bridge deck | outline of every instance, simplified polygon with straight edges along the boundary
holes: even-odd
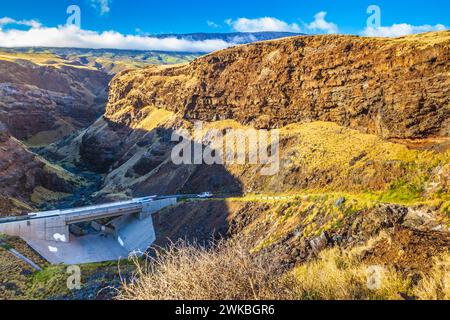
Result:
[[[0,224],[5,223],[9,223],[17,221],[35,220],[42,219],[46,219],[54,217],[65,217],[67,222],[71,224],[86,221],[111,217],[115,217],[132,213],[138,212],[142,209],[143,205],[159,199],[156,197],[147,197],[143,198],[140,198],[108,204],[95,205],[71,209],[46,211],[42,212],[35,212],[31,213],[26,216],[10,217],[0,219]]]

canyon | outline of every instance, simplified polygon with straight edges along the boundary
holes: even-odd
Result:
[[[118,71],[116,75],[89,69],[84,66],[64,67],[56,71],[51,67],[21,62],[4,62],[0,66],[9,70],[0,89],[5,98],[0,105],[0,181],[0,193],[3,214],[21,213],[46,203],[59,204],[88,187],[87,203],[102,203],[158,194],[187,194],[209,192],[219,195],[218,199],[182,203],[154,214],[157,247],[164,247],[180,239],[208,243],[211,237],[244,238],[251,243],[252,251],[282,255],[285,269],[316,259],[323,250],[334,246],[345,250],[373,241],[364,254],[364,261],[391,266],[409,276],[430,270],[433,258],[449,253],[450,243],[450,85],[450,31],[444,31],[391,39],[332,35],[322,36],[299,36],[238,46],[195,58],[192,62],[170,65],[150,65]],[[260,175],[261,164],[176,165],[171,161],[172,134],[181,128],[192,133],[195,121],[203,121],[204,129],[220,130],[226,136],[229,129],[278,129],[280,133],[280,171],[271,176]],[[92,174],[98,179],[94,186],[80,172]],[[38,103],[40,112],[34,113],[34,103]],[[204,141],[193,141],[205,148]]]
[[[119,73],[110,83],[109,100],[104,116],[61,148],[55,145],[46,149],[48,154],[68,162],[77,161],[106,176],[98,196],[141,196],[154,193],[190,193],[212,191],[217,193],[286,192],[299,192],[310,189],[355,192],[381,192],[402,184],[416,184],[417,177],[438,182],[439,187],[416,193],[416,198],[442,190],[447,193],[449,130],[448,48],[450,33],[446,31],[391,40],[338,36],[295,37],[235,47],[199,58],[189,64],[172,66],[154,66]],[[280,130],[280,170],[275,176],[265,177],[258,174],[260,168],[254,165],[238,166],[175,165],[170,161],[171,135],[180,127],[192,132],[195,121],[205,121],[205,129],[219,129],[225,133],[227,129],[263,128]],[[425,150],[438,150],[432,154]]]

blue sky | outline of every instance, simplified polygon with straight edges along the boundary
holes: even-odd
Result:
[[[69,5],[78,5],[81,10],[81,29],[93,31],[99,35],[106,31],[114,31],[116,36],[137,35],[165,33],[214,32],[277,30],[282,31],[295,31],[309,33],[342,33],[375,36],[394,36],[411,33],[445,29],[450,25],[450,0],[409,0],[346,0],[257,0],[253,1],[239,0],[218,1],[210,0],[193,0],[189,1],[175,0],[164,1],[158,0],[46,0],[35,1],[28,0],[0,1],[0,38],[0,46],[22,46],[29,40],[31,45],[39,44],[35,38],[40,36],[45,37],[44,29],[48,29],[49,37],[58,44],[73,44],[63,40],[64,35],[55,33],[55,28],[62,29],[68,17],[66,10]],[[367,8],[371,5],[377,5],[381,11],[381,26],[376,30],[367,30]],[[88,46],[94,35],[90,34],[91,40],[82,39],[80,46]],[[39,33],[35,31],[31,34],[17,32],[30,29],[41,29]],[[134,46],[142,45],[139,39],[128,39],[128,46],[134,40],[138,41]],[[120,38],[116,38],[119,47]],[[103,41],[100,36],[96,40]]]

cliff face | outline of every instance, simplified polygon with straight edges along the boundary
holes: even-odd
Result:
[[[13,136],[21,140],[25,140],[33,145],[41,145],[53,142],[65,136],[78,129],[87,127],[99,117],[104,110],[107,96],[106,91],[110,76],[105,73],[85,68],[77,68],[66,66],[42,66],[26,60],[6,61],[0,60],[0,120],[6,125]]]
[[[53,166],[31,152],[20,142],[11,136],[4,125],[0,121],[0,216],[7,214],[26,212],[31,211],[33,207],[37,206],[41,200],[45,201],[47,199],[72,192],[79,181],[67,172],[55,166]]]
[[[150,67],[143,70],[122,72],[111,83],[110,97],[106,115],[109,119],[127,125],[133,125],[133,118],[144,106],[152,106],[180,113],[185,119],[212,120],[233,119],[243,124],[259,128],[278,128],[292,123],[318,121],[328,121],[386,138],[406,138],[449,137],[450,127],[450,31],[393,39],[378,39],[349,36],[331,36],[297,37],[230,48],[198,59],[189,64],[172,67]],[[119,112],[128,109],[127,113]]]

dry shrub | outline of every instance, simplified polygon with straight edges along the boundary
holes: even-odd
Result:
[[[450,300],[450,255],[447,254],[440,257],[434,258],[434,262],[432,270],[422,279],[414,290],[414,295],[423,300]]]
[[[391,268],[379,266],[370,266],[361,261],[361,248],[347,251],[336,248],[323,251],[316,260],[303,264],[291,271],[282,270],[281,257],[267,254],[251,254],[248,246],[237,241],[229,242],[222,241],[208,248],[196,244],[190,245],[185,242],[172,245],[166,250],[160,250],[154,258],[150,258],[144,263],[136,261],[137,271],[129,283],[125,283],[117,299],[134,300],[272,300],[354,300],[381,299],[385,300],[410,298],[429,299],[449,299],[449,254],[435,261],[434,267],[430,273],[423,276],[421,281],[416,285]]]
[[[154,258],[149,258],[145,264],[137,263],[137,270],[131,282],[123,286],[119,299],[148,300],[259,300],[292,299],[293,286],[288,276],[279,276],[279,264],[276,257],[270,257],[266,255],[252,255],[245,245],[236,242],[232,244],[223,240],[211,246],[206,247],[196,244],[190,245],[185,242],[172,245],[166,250],[159,250]]]

